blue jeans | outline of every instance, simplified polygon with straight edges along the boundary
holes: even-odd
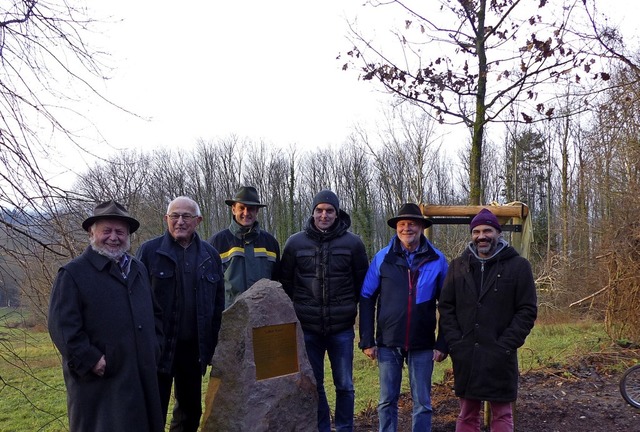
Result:
[[[399,348],[378,347],[378,358],[380,389],[380,400],[378,405],[379,425],[379,432],[393,432],[397,431],[398,413],[398,403],[401,386],[403,364],[407,362],[413,404],[412,427],[412,432],[431,432],[432,409],[430,396],[431,388],[431,380],[433,368],[433,350],[415,350],[405,351]]]
[[[318,432],[331,432],[331,421],[329,407],[324,387],[324,363],[325,353],[327,353],[330,361],[333,379],[336,390],[335,423],[335,432],[353,431],[354,406],[355,394],[353,384],[354,328],[342,332],[326,336],[304,332],[306,351],[316,380],[319,399],[318,404]]]

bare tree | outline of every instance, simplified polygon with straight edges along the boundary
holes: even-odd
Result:
[[[345,208],[350,215],[351,221],[351,230],[359,234],[362,238],[368,254],[372,256],[374,252],[374,222],[376,210],[375,200],[372,199],[373,177],[369,161],[365,156],[366,152],[365,146],[357,141],[356,137],[352,135],[338,152],[336,172],[337,172],[337,180],[336,191],[342,202],[341,206]]]
[[[83,114],[74,110],[74,87],[102,98],[91,85],[92,80],[104,78],[102,58],[90,49],[84,38],[93,22],[85,16],[85,10],[61,0],[43,0],[39,1],[12,1],[0,7],[0,113],[0,206],[4,217],[0,218],[1,233],[9,237],[20,236],[28,239],[28,247],[49,248],[48,241],[30,230],[30,226],[38,226],[41,220],[49,218],[56,208],[56,200],[66,200],[72,195],[56,184],[52,177],[55,173],[44,166],[56,161],[56,142],[65,142],[73,146],[82,147],[80,137],[76,132],[81,124],[88,124]]]
[[[191,181],[194,188],[192,196],[199,204],[203,217],[203,222],[200,227],[201,234],[206,239],[229,223],[229,211],[223,200],[231,198],[231,192],[239,182],[241,158],[236,152],[240,150],[237,146],[238,137],[233,136],[214,142],[210,141],[198,140],[195,152],[190,158],[191,164],[187,169],[190,173]]]
[[[66,189],[58,180],[62,163],[58,156],[58,149],[64,145],[85,152],[86,132],[93,125],[84,113],[76,109],[77,100],[91,98],[106,103],[110,103],[97,89],[96,83],[102,82],[108,70],[103,53],[92,50],[86,39],[96,23],[86,15],[86,8],[61,0],[9,1],[0,8],[0,237],[8,241],[0,243],[0,251],[3,255],[16,257],[17,261],[33,268],[32,259],[68,258],[78,252],[74,240],[74,231],[68,227],[66,215],[76,210],[91,206],[90,197],[77,194]],[[51,272],[42,272],[49,276],[42,279],[28,277],[26,268],[19,284],[24,292],[41,292],[45,298],[51,285]],[[31,258],[23,261],[22,256]]]
[[[24,319],[24,325],[45,323],[50,288],[60,263],[79,253],[81,238],[86,243],[86,236],[76,223],[83,215],[82,209],[92,206],[89,199],[66,189],[58,177],[63,169],[71,171],[77,168],[71,161],[62,161],[57,152],[64,147],[87,153],[87,137],[99,135],[86,113],[77,109],[79,100],[111,104],[98,90],[108,72],[105,53],[93,50],[87,39],[97,23],[87,16],[84,6],[64,0],[13,0],[0,4],[0,254],[3,258],[1,276],[8,279],[20,291],[10,306],[21,306],[28,311]],[[5,398],[15,392],[37,411],[46,412],[32,402],[32,394],[23,393],[22,386],[26,375],[32,374],[27,351],[5,343],[2,355],[12,359],[20,376],[18,384],[0,372],[0,388]],[[53,413],[43,424],[58,421]],[[59,398],[64,399],[62,390]]]
[[[260,194],[262,201],[268,205],[261,213],[260,219],[262,227],[274,235],[279,241],[284,242],[292,232],[286,228],[286,224],[280,223],[286,221],[286,201],[287,191],[286,187],[289,168],[284,151],[275,146],[268,146],[264,141],[253,145],[248,153],[243,180],[243,184],[255,186]]]
[[[504,121],[503,112],[517,100],[523,103],[517,120],[527,122],[554,117],[553,86],[559,80],[569,76],[579,81],[581,74],[592,76],[596,63],[590,55],[600,46],[594,39],[576,37],[576,28],[587,21],[578,2],[567,1],[560,5],[551,5],[546,1],[539,2],[537,10],[532,10],[531,2],[519,0],[445,0],[428,2],[372,0],[366,3],[377,8],[393,4],[404,12],[404,28],[393,31],[398,47],[395,53],[354,26],[352,32],[355,46],[347,53],[351,59],[342,69],[356,65],[361,71],[363,80],[377,80],[390,92],[404,100],[410,100],[425,107],[425,111],[441,122],[462,123],[471,133],[469,165],[469,203],[480,204],[482,193],[482,160],[485,128],[489,122]],[[599,79],[608,79],[607,72],[594,73]],[[551,17],[546,23],[545,12]]]

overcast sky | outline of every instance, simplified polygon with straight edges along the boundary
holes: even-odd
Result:
[[[113,56],[112,61],[118,68],[106,89],[109,98],[133,111],[149,118],[148,122],[111,112],[107,115],[96,112],[97,123],[107,140],[115,147],[189,145],[199,138],[223,137],[232,133],[281,145],[297,144],[314,148],[342,142],[353,124],[377,111],[375,102],[380,96],[370,83],[359,82],[356,72],[342,72],[337,55],[349,49],[346,19],[353,16],[363,2],[355,0],[327,0],[312,2],[300,0],[184,1],[172,2],[141,0],[111,0],[98,6],[100,13],[124,20],[110,27],[106,48]]]
[[[358,81],[356,71],[344,72],[335,56],[349,49],[347,21],[358,17],[360,25],[371,28],[371,35],[377,37],[389,28],[390,12],[397,8],[374,9],[363,6],[364,0],[246,0],[228,1],[183,0],[179,2],[156,0],[110,0],[90,3],[98,18],[111,16],[116,23],[105,25],[105,38],[101,40],[104,49],[111,54],[111,63],[116,69],[102,91],[111,100],[149,120],[142,120],[103,106],[88,105],[86,111],[113,148],[135,148],[146,150],[161,147],[191,147],[198,138],[214,139],[234,134],[284,147],[294,144],[302,148],[320,148],[342,143],[356,123],[364,123],[380,115],[381,101],[389,101],[389,97],[378,93],[373,83]],[[640,16],[637,2],[607,0],[602,6],[612,7],[613,24],[622,24],[626,31],[636,37]]]

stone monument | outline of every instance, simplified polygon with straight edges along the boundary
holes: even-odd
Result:
[[[237,298],[235,302],[223,313],[221,330],[213,361],[202,424],[202,432],[222,431],[227,432],[290,432],[317,431],[317,394],[315,378],[306,353],[303,334],[291,301],[278,282],[262,279]]]

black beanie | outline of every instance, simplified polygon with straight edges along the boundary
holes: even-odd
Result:
[[[313,200],[312,209],[312,214],[317,206],[317,205],[323,203],[327,203],[331,205],[335,208],[336,214],[339,210],[339,200],[335,193],[329,190],[322,190],[316,194]]]

